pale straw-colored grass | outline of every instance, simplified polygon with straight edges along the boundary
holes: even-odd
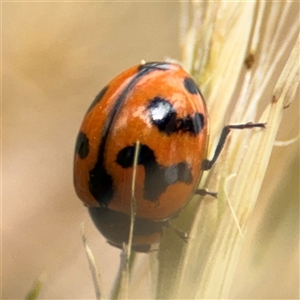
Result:
[[[218,200],[206,198],[198,200],[199,205],[195,204],[196,213],[192,214],[188,210],[181,215],[182,220],[193,218],[190,232],[191,240],[180,249],[167,253],[167,245],[162,245],[161,266],[158,293],[158,298],[169,299],[202,299],[211,298],[224,299],[229,298],[237,263],[247,230],[247,222],[251,215],[263,181],[285,106],[296,98],[299,84],[299,22],[297,18],[297,4],[290,2],[227,2],[203,2],[183,3],[185,14],[182,33],[183,63],[198,81],[207,101],[210,114],[211,140],[209,155],[211,157],[222,128],[226,124],[245,123],[249,121],[266,123],[266,129],[259,129],[232,131],[230,139],[224,152],[211,172],[206,175],[200,186],[218,190]]]

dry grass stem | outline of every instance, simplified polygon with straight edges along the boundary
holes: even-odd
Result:
[[[84,225],[82,222],[81,227],[81,234],[84,247],[87,257],[90,269],[91,272],[94,285],[95,292],[96,298],[98,300],[103,299],[102,296],[103,292],[101,293],[103,290],[101,283],[101,279],[99,271],[98,271],[94,255],[93,255],[92,251],[88,245],[86,241],[86,237],[84,231]]]

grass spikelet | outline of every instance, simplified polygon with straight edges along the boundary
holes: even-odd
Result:
[[[257,199],[266,171],[284,109],[296,96],[299,82],[298,45],[299,24],[295,12],[295,2],[257,2],[247,3],[208,2],[204,3],[193,2],[184,4],[184,19],[182,35],[187,37],[183,43],[183,63],[198,81],[208,103],[211,125],[211,141],[209,155],[211,157],[218,139],[218,135],[224,124],[232,124],[245,123],[250,121],[266,123],[266,129],[258,129],[233,131],[224,152],[211,172],[204,176],[200,186],[218,190],[218,201],[208,197],[194,201],[182,214],[178,222],[179,226],[191,222],[190,239],[189,243],[169,248],[170,238],[166,237],[160,251],[160,277],[157,298],[172,299],[200,299],[213,298],[222,299],[229,298],[236,266],[244,240],[243,236],[247,233],[247,223]]]

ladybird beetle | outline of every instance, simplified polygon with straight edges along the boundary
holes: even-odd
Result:
[[[205,101],[198,87],[190,76],[179,64],[163,62],[149,62],[132,67],[120,74],[102,89],[90,106],[83,120],[76,142],[74,165],[74,184],[77,195],[87,207],[96,226],[111,244],[120,247],[128,238],[131,207],[131,185],[136,141],[140,141],[140,147],[136,170],[135,190],[136,208],[136,219],[133,244],[137,251],[141,251],[160,238],[162,229],[166,224],[168,219],[177,215],[188,202],[195,193],[202,194],[207,192],[197,189],[203,171],[210,169],[220,154],[230,130],[234,128],[240,129],[265,126],[261,124],[246,124],[225,126],[212,160],[206,160],[209,133],[208,124],[208,116]],[[147,237],[142,242],[142,236]]]

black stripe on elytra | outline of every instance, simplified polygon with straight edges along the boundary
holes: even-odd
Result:
[[[144,195],[144,199],[151,201],[158,201],[160,196],[160,195],[164,193],[168,186],[175,184],[177,182],[183,182],[189,184],[192,182],[192,178],[191,169],[187,162],[180,162],[180,163],[171,165],[167,167],[158,164],[153,150],[146,145],[141,144],[140,149],[138,160],[138,165],[143,165],[145,169]],[[133,166],[133,162],[135,150],[135,145],[126,147],[119,151],[116,162],[124,168],[128,168]]]
[[[157,127],[159,131],[164,133],[168,135],[179,132],[188,133],[195,135],[199,134],[204,126],[204,115],[200,113],[196,112],[191,115],[189,114],[182,118],[177,118],[177,113],[171,102],[167,100],[160,97],[155,97],[149,101],[149,103],[147,107],[149,114],[150,119],[152,124]]]
[[[141,71],[145,69],[150,70],[150,69],[159,70],[168,70],[169,68],[169,63],[163,62],[148,62],[143,64],[142,64],[138,67],[138,71]]]
[[[100,91],[91,104],[86,113],[87,114],[95,107],[97,103],[99,103],[101,99],[102,99],[109,87],[108,85],[106,86]]]
[[[105,168],[104,163],[104,159],[105,149],[110,129],[116,116],[127,96],[127,95],[141,78],[152,71],[159,70],[165,71],[168,70],[166,63],[153,63],[149,64],[145,64],[140,66],[138,72],[131,80],[125,88],[118,97],[106,118],[106,121],[103,127],[102,135],[100,145],[98,150],[98,154],[96,163],[93,169],[89,173],[89,186],[90,192],[93,196],[98,202],[101,206],[105,207],[110,200],[112,199],[113,195],[113,180],[111,176]]]

